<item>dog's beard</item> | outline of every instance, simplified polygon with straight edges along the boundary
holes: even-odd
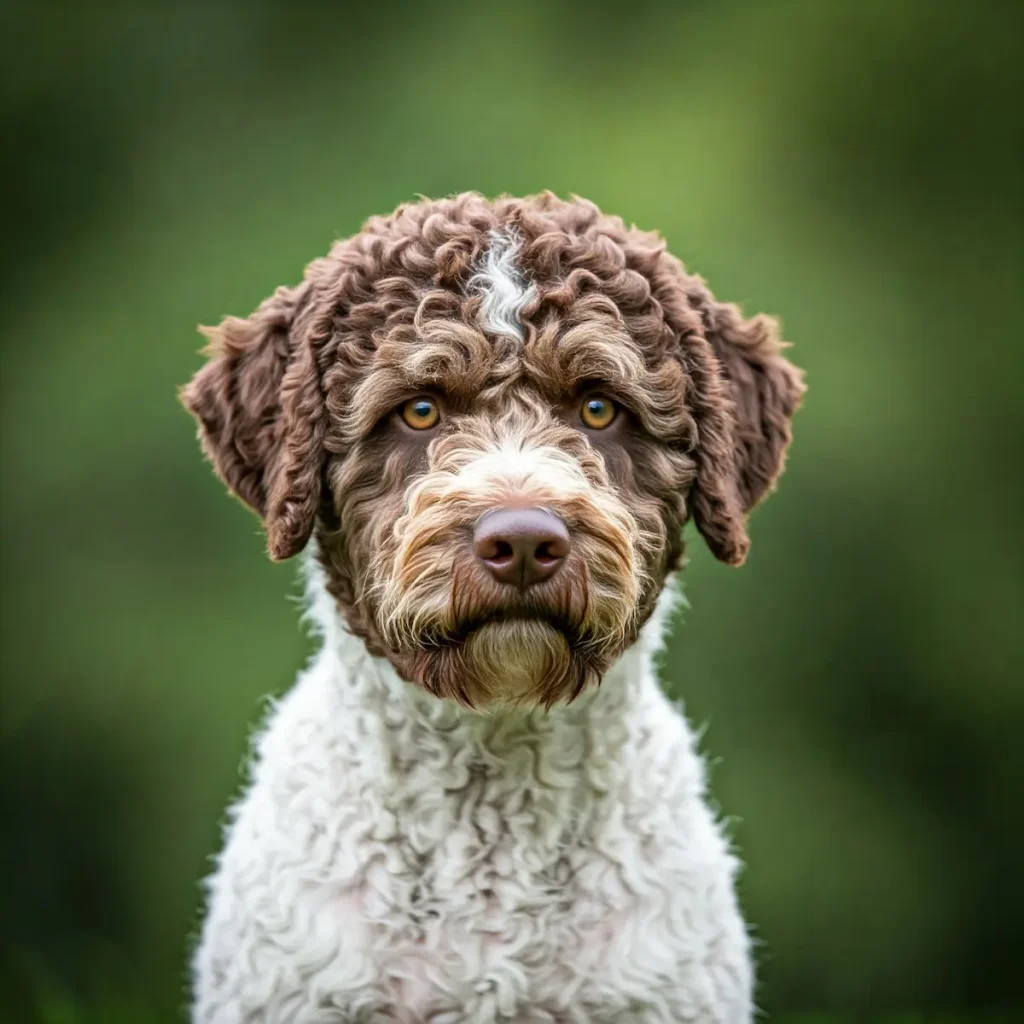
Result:
[[[596,682],[614,658],[634,637],[634,610],[621,593],[609,594],[605,588],[595,587],[584,560],[549,581],[520,593],[484,578],[468,557],[456,555],[454,568],[445,574],[444,599],[435,591],[416,590],[416,600],[400,603],[411,613],[401,620],[391,619],[392,660],[406,677],[437,696],[452,699],[471,707],[538,704],[545,707],[574,700],[588,684]]]
[[[544,618],[493,618],[464,631],[460,639],[425,645],[403,660],[413,680],[437,696],[456,700],[470,707],[539,705],[549,707],[556,703],[573,701],[590,681],[596,681],[606,666],[607,657],[583,643],[576,633]]]

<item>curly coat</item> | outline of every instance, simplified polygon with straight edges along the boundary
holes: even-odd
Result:
[[[253,786],[242,802],[211,888],[211,908],[197,958],[197,1020],[206,1022],[355,1020],[740,1021],[751,1012],[748,945],[732,892],[733,860],[703,798],[703,771],[684,719],[664,703],[650,665],[660,635],[654,611],[683,555],[681,528],[690,517],[717,558],[739,566],[748,553],[747,515],[781,473],[803,377],[784,359],[776,322],[716,301],[701,278],[687,273],[660,241],[576,198],[485,199],[472,193],[401,206],[309,265],[301,285],[277,290],[249,319],[229,318],[208,333],[210,360],[182,393],[218,476],[264,521],[271,558],[288,559],[311,543],[314,603],[325,650],[273,718],[257,752]],[[553,508],[573,532],[573,550],[565,571],[521,599],[512,622],[505,590],[479,575],[463,539],[465,530],[489,509],[511,502]],[[436,396],[445,420],[429,437],[405,433],[391,412],[416,393]],[[575,410],[596,388],[622,411],[610,431],[583,430]],[[346,765],[346,779],[327,770],[332,757]],[[315,829],[341,844],[325,852]],[[343,921],[322,918],[329,905]]]

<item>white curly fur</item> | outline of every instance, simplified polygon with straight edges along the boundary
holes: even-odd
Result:
[[[653,664],[672,596],[668,587],[654,619],[596,689],[555,710],[471,712],[408,685],[346,631],[315,567],[310,569],[311,614],[323,635],[323,647],[291,691],[277,703],[255,745],[250,787],[231,813],[224,849],[209,884],[209,910],[194,960],[196,1024],[396,1024],[527,1024],[667,1024],[674,1021],[745,1023],[752,1015],[749,941],[733,895],[736,861],[705,799],[704,768],[691,730],[657,685]]]
[[[521,311],[537,295],[534,286],[526,284],[516,262],[518,240],[513,232],[493,230],[490,234],[491,244],[484,257],[479,268],[468,283],[468,290],[480,293],[482,300],[480,318],[485,329],[493,334],[503,334],[523,340],[526,333],[520,318]]]

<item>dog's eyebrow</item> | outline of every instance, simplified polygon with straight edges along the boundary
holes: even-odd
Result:
[[[522,341],[527,337],[521,318],[522,310],[537,296],[534,284],[527,285],[515,258],[520,246],[518,237],[510,230],[500,231],[494,230],[489,233],[490,247],[485,253],[479,268],[467,282],[467,291],[481,296],[479,319],[482,328],[490,334],[507,335]]]
[[[343,410],[345,434],[352,439],[367,434],[386,413],[419,391],[444,395],[456,404],[469,404],[486,385],[498,358],[494,348],[480,331],[467,324],[444,318],[422,321],[414,328],[402,328],[381,341],[374,355],[372,367]]]
[[[523,352],[524,360],[531,375],[552,394],[571,395],[585,382],[598,381],[624,388],[643,382],[647,370],[641,350],[618,319],[598,314],[586,319],[581,319],[566,327],[564,322],[549,322],[543,326]]]
[[[579,396],[584,387],[605,387],[612,397],[627,406],[651,434],[667,442],[691,442],[692,422],[686,406],[689,386],[685,371],[678,360],[666,356],[648,366],[640,348],[621,323],[613,318],[596,316],[563,330],[556,323],[541,330],[523,352],[530,381],[554,404]]]

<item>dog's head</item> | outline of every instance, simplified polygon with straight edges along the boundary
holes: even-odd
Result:
[[[570,701],[634,640],[682,553],[681,528],[691,516],[716,557],[738,566],[747,554],[746,516],[781,472],[793,415],[803,390],[800,373],[781,357],[776,325],[766,316],[745,319],[735,306],[717,303],[699,277],[690,276],[656,236],[628,228],[583,200],[562,201],[551,195],[492,201],[468,195],[400,207],[310,265],[300,286],[280,289],[248,319],[229,318],[210,331],[210,361],[183,391],[183,401],[199,421],[201,443],[221,478],[265,523],[271,557],[284,560],[300,551],[314,534],[331,592],[353,631],[411,682],[466,704]]]

